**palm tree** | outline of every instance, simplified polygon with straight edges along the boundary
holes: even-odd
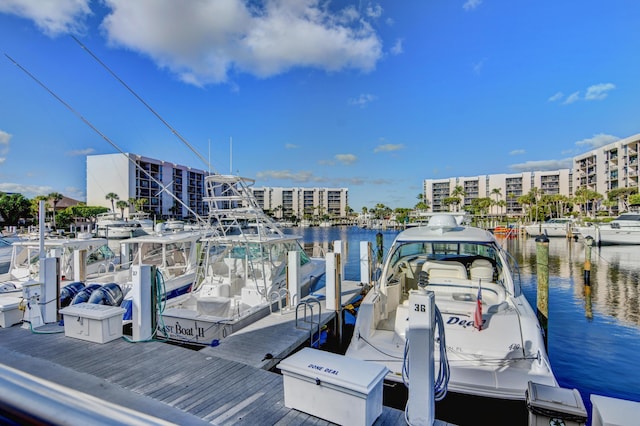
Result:
[[[120,200],[116,202],[116,206],[121,210],[121,219],[124,219],[124,211],[128,206],[129,208],[129,204],[128,202],[123,200]]]
[[[450,197],[459,199],[457,203],[453,203],[456,207],[456,212],[457,210],[459,205],[462,204],[466,195],[464,188],[460,185],[456,185],[450,195]]]
[[[495,204],[493,205],[499,206],[499,202],[501,198],[502,194],[501,193],[501,189],[499,188],[493,188],[491,191],[491,195],[495,195],[496,197]]]
[[[114,205],[116,200],[119,200],[119,196],[115,193],[111,192],[107,194],[106,194],[105,198],[111,201],[112,208],[112,212],[115,212],[115,207]]]
[[[48,199],[52,200],[53,208],[53,228],[56,228],[56,207],[59,201],[60,201],[64,198],[63,195],[57,192],[53,192],[48,195]]]

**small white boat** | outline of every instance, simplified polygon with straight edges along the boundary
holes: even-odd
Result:
[[[214,227],[214,234],[201,240],[203,253],[193,292],[168,300],[162,315],[164,326],[160,333],[169,339],[195,344],[208,345],[264,317],[287,301],[287,260],[290,252],[298,252],[300,261],[301,290],[298,297],[304,297],[325,272],[325,262],[323,258],[312,258],[306,255],[301,245],[299,236],[284,234],[274,221],[263,212],[247,187],[251,180],[233,175],[209,175],[205,180],[210,220]]]
[[[540,235],[545,235],[548,237],[567,237],[567,235],[574,235],[573,225],[576,219],[570,218],[553,218],[546,221],[530,224],[524,227],[527,234],[532,237],[536,237]]]
[[[449,216],[434,216],[426,227],[409,228],[397,235],[385,259],[379,280],[364,298],[359,308],[352,339],[346,352],[347,356],[384,365],[390,368],[385,380],[401,383],[408,319],[408,291],[421,287],[435,294],[435,303],[443,317],[447,356],[450,368],[449,392],[503,399],[524,400],[529,381],[552,386],[558,386],[546,353],[543,335],[536,314],[527,301],[514,275],[515,262],[490,232],[477,228],[459,225]],[[439,340],[435,343],[436,365],[439,365]]]
[[[97,215],[96,226],[96,236],[101,238],[118,239],[129,238],[140,235],[143,233],[141,224],[136,222],[130,222],[127,220],[121,218],[120,215],[115,212],[106,212]]]
[[[635,245],[640,244],[640,213],[636,212],[624,212],[611,222],[575,228],[583,238],[592,237],[596,243],[603,245]]]
[[[151,219],[150,214],[146,212],[133,212],[128,215],[128,222],[134,226],[141,228],[142,229],[136,230],[136,233],[140,233],[153,234],[155,225],[153,219]]]

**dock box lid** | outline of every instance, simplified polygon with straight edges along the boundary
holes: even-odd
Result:
[[[388,371],[385,366],[324,351],[310,348],[303,349],[280,362],[277,367],[285,373],[290,373],[308,378],[310,380],[329,384],[363,394],[369,394],[372,389],[383,380]]]
[[[21,301],[21,297],[14,297],[11,296],[7,297],[1,297],[0,300],[0,311],[8,311],[16,309],[18,309]]]
[[[122,315],[126,310],[120,307],[97,304],[92,304],[84,302],[77,304],[68,306],[60,310],[61,314],[86,318],[100,320],[110,318],[117,315]]]
[[[527,393],[527,406],[530,412],[536,414],[545,416],[565,419],[583,423],[587,421],[587,413],[581,397],[577,389],[570,389],[545,385],[536,383],[529,381]]]

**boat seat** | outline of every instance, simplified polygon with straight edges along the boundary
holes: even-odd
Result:
[[[477,259],[472,262],[469,271],[471,280],[476,280],[480,279],[483,281],[493,281],[494,271],[493,266],[489,260],[485,259]]]
[[[445,278],[468,279],[466,267],[461,262],[453,261],[443,261],[431,260],[424,263],[422,267],[422,271],[426,271],[429,275],[430,282],[435,279]]]

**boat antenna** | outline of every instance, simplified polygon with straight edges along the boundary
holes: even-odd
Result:
[[[156,179],[147,171],[138,164],[131,156],[126,153],[108,137],[98,129],[87,119],[69,104],[65,101],[30,72],[11,57],[5,53],[5,56],[22,71],[35,81],[39,85],[61,103],[78,118],[82,121],[118,151],[124,155],[132,164],[141,171],[155,183],[164,188],[161,182]],[[170,191],[166,191],[169,194],[197,218],[201,221],[205,221],[186,204],[174,194]]]
[[[71,35],[74,41],[103,67],[134,96],[161,121],[164,125],[168,127],[173,134],[177,137],[207,166],[209,171],[211,171],[211,164],[173,127],[165,120],[140,96],[124,81],[102,61],[75,36]]]
[[[233,174],[232,157],[232,137],[230,137],[230,174]]]

